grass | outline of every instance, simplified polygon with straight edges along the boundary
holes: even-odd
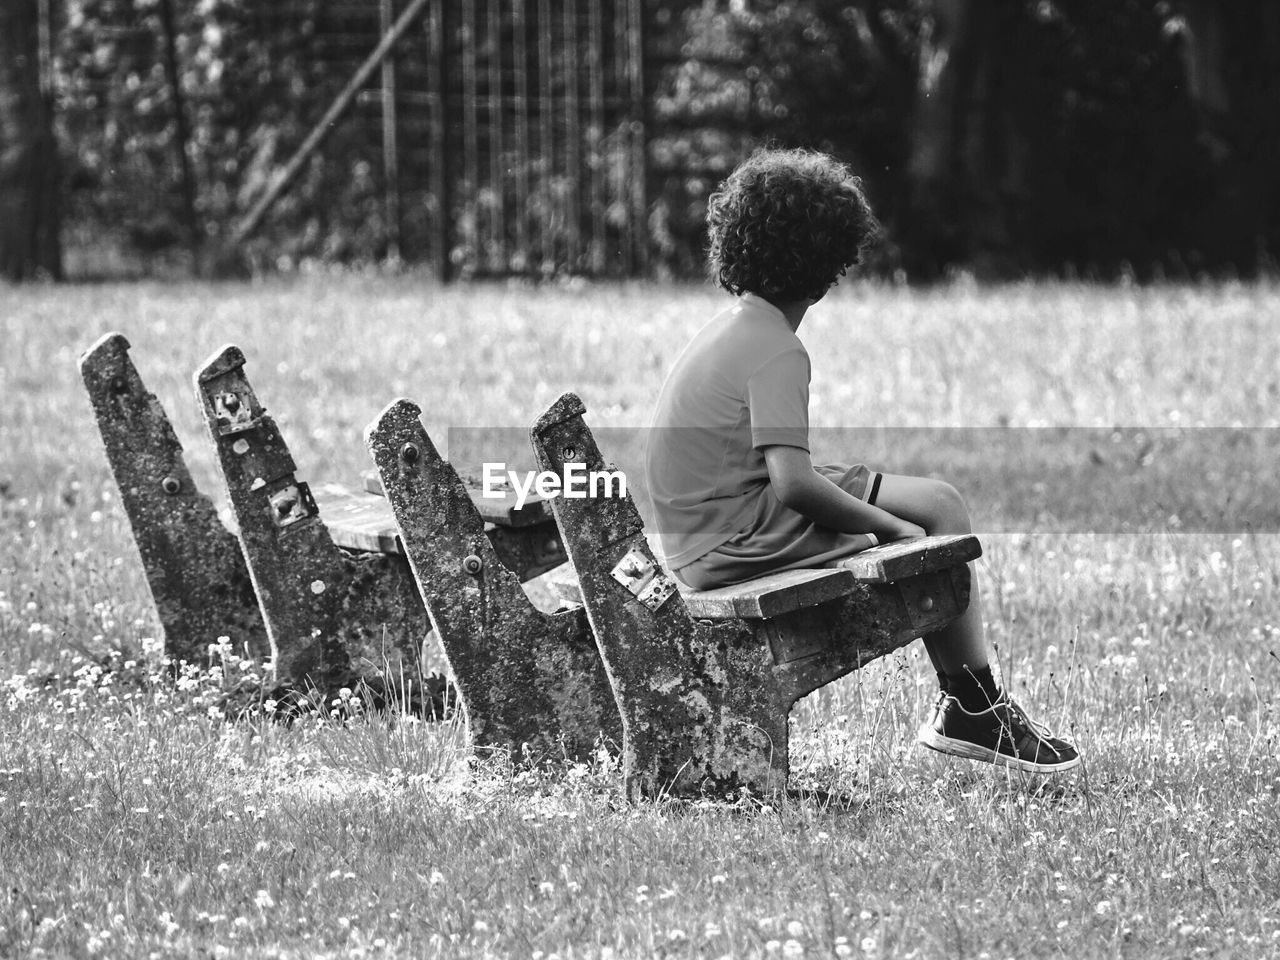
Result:
[[[223,649],[176,686],[159,675],[154,614],[75,371],[77,352],[108,328],[126,331],[143,377],[169,408],[200,486],[218,491],[191,398],[189,372],[226,340],[244,346],[254,381],[309,477],[337,480],[367,468],[359,431],[390,398],[404,394],[422,402],[429,427],[523,427],[565,388],[582,394],[594,427],[641,426],[658,382],[683,340],[720,301],[709,289],[636,285],[435,287],[416,278],[339,277],[242,285],[0,287],[0,387],[0,700],[0,956],[854,956],[858,957],[1269,956],[1280,954],[1280,763],[1280,537],[1242,527],[1189,534],[1019,532],[1006,518],[1037,515],[1026,462],[986,471],[973,509],[987,549],[981,565],[989,626],[1007,681],[1041,718],[1073,732],[1088,760],[1081,770],[1048,783],[920,753],[911,740],[933,697],[918,645],[815,693],[794,712],[794,782],[806,792],[772,805],[663,802],[626,806],[609,753],[589,764],[516,770],[498,758],[469,756],[463,729],[345,710],[284,727],[259,708],[243,719],[225,717],[226,690],[252,683],[257,669]],[[813,420],[820,427],[1277,427],[1280,290],[1266,286],[1127,288],[1028,285],[991,289],[955,286],[926,291],[867,286],[838,291],[801,329],[815,361]],[[1203,490],[1182,456],[1151,462],[1166,488]],[[1232,497],[1274,480],[1237,467],[1220,471]],[[938,448],[939,471],[971,452]],[[1218,489],[1187,495],[1203,506]],[[1142,506],[1117,499],[1122,517]]]

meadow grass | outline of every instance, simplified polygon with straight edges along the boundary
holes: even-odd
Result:
[[[158,624],[75,369],[78,352],[109,328],[127,333],[144,379],[170,410],[199,485],[220,493],[191,395],[190,371],[227,340],[245,348],[250,374],[309,479],[349,479],[368,466],[359,433],[388,400],[404,394],[422,403],[428,426],[522,427],[566,388],[583,395],[593,427],[638,427],[676,350],[721,299],[708,288],[648,285],[436,287],[415,277],[339,277],[261,283],[0,288],[0,699],[0,956],[603,956],[1128,957],[1280,955],[1280,763],[1280,536],[1244,530],[1148,535],[1013,532],[991,518],[1028,495],[1023,469],[993,470],[974,512],[987,551],[978,569],[1004,678],[1037,715],[1076,736],[1087,761],[1079,771],[1047,781],[924,754],[912,740],[934,697],[919,644],[818,691],[793,713],[793,796],[772,803],[624,802],[612,753],[585,764],[524,768],[469,752],[461,725],[366,714],[352,704],[284,726],[258,701],[246,716],[228,716],[257,685],[257,668],[223,647],[174,684],[157,661]],[[1123,288],[1031,284],[993,289],[956,285],[924,291],[856,284],[818,307],[801,331],[814,358],[813,421],[820,428],[875,423],[898,427],[1275,427],[1280,413],[1280,290],[1266,286]],[[1264,479],[1225,472],[1242,492]]]

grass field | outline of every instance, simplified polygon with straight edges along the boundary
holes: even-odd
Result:
[[[126,332],[143,377],[170,410],[199,485],[219,491],[191,397],[190,372],[221,343],[237,342],[307,477],[343,480],[368,467],[359,434],[386,401],[404,394],[422,403],[429,427],[524,427],[566,388],[583,395],[593,427],[638,427],[676,350],[721,299],[710,288],[637,285],[435,287],[417,278],[340,277],[243,285],[0,287],[0,883],[0,956],[847,957],[1275,957],[1280,945],[1280,535],[1237,527],[1191,533],[1023,532],[999,518],[1025,514],[1036,464],[987,469],[973,513],[984,538],[987,617],[1006,680],[1036,714],[1076,736],[1087,763],[1050,782],[923,754],[912,742],[933,696],[919,644],[809,697],[793,715],[796,796],[771,804],[625,803],[612,756],[574,767],[521,770],[469,753],[461,727],[380,716],[281,723],[223,715],[224,690],[253,684],[257,669],[226,650],[175,686],[159,678],[156,618],[75,369],[79,351],[109,328]],[[960,285],[927,291],[853,285],[817,307],[800,331],[814,359],[813,420],[817,427],[1280,427],[1280,290],[1273,286],[1130,288],[1027,285],[986,290]],[[1276,483],[1254,460],[1216,465],[1212,489],[1185,457],[1156,458],[1146,468],[1201,505]],[[1119,497],[1107,509],[1122,517],[1145,506]]]

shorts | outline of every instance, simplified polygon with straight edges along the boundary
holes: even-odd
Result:
[[[816,525],[805,516],[781,503],[767,484],[759,501],[753,523],[709,552],[672,572],[685,585],[696,590],[705,590],[746,581],[779,571],[826,566],[877,544],[875,535],[847,533]],[[835,483],[846,492],[867,503],[874,504],[883,475],[861,464],[850,465],[834,464],[815,467],[816,471]]]

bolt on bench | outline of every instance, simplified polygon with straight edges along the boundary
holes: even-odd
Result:
[[[806,694],[950,622],[967,608],[971,581],[967,562],[982,554],[974,536],[931,537],[872,548],[831,569],[790,571],[707,592],[682,592],[654,558],[632,497],[616,498],[553,499],[551,505],[578,582],[564,593],[584,606],[622,717],[625,783],[629,796],[715,792],[746,786],[757,792],[784,790],[788,774],[788,715],[793,704]],[[604,468],[603,458],[583,416],[586,408],[576,395],[565,394],[535,422],[531,437],[540,468],[562,474],[566,463],[584,464],[587,471]]]

